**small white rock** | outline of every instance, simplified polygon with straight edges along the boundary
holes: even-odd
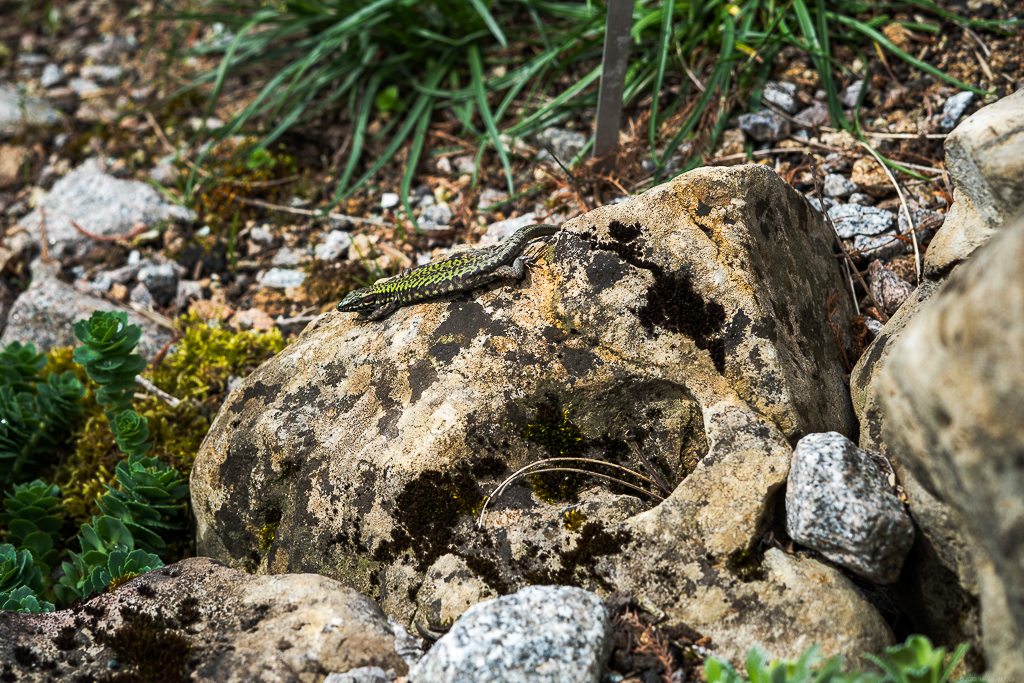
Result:
[[[398,205],[400,201],[400,197],[397,193],[387,192],[382,194],[380,204],[383,209],[392,209]]]

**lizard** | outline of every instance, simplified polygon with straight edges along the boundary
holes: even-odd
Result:
[[[560,230],[556,225],[534,224],[519,229],[511,236],[498,244],[455,254],[446,259],[407,270],[395,276],[349,293],[337,306],[337,311],[368,313],[367,320],[378,320],[387,316],[399,308],[432,298],[455,292],[467,291],[489,283],[498,278],[522,279],[525,274],[525,267],[534,263],[540,253],[523,253],[529,243],[538,238],[551,235]]]

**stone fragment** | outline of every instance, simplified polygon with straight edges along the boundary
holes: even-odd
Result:
[[[122,55],[134,53],[136,44],[133,36],[127,37],[112,35],[106,35],[101,42],[85,47],[83,53],[86,58],[96,63],[109,63],[114,61]]]
[[[979,568],[985,567],[981,602],[983,647],[988,664],[987,677],[1024,678],[1024,535],[1024,469],[1021,465],[1024,437],[1024,347],[1019,342],[1024,332],[1024,216],[1010,223],[951,274],[948,280],[906,327],[881,370],[878,391],[884,416],[883,435],[890,452],[939,500],[954,508],[982,552],[977,558]],[[1004,615],[994,622],[985,617],[986,612]]]
[[[204,299],[203,287],[200,282],[192,280],[182,280],[178,282],[175,294],[174,305],[177,310],[184,311],[188,309],[190,302]]]
[[[934,280],[938,280],[944,277],[957,265],[961,263],[995,234],[996,230],[986,224],[979,214],[969,196],[954,187],[953,201],[941,227],[934,236],[924,257],[923,272],[925,277]]]
[[[790,131],[789,122],[779,114],[771,110],[764,110],[757,112],[745,114],[739,117],[739,124],[742,131],[758,142],[775,142],[788,136]]]
[[[569,165],[580,152],[586,144],[586,137],[584,133],[578,131],[549,127],[540,134],[540,143],[543,148],[536,157],[538,161],[544,161],[550,157],[548,147],[563,164]]]
[[[970,91],[964,91],[952,96],[947,99],[938,125],[945,130],[952,130],[956,125],[958,120],[962,115],[974,97],[974,93]]]
[[[822,203],[815,194],[808,194],[806,197],[812,208],[821,215],[823,212]],[[840,204],[836,200],[828,197],[823,198],[825,210],[828,210]]]
[[[81,97],[86,97],[100,91],[101,89],[96,83],[89,79],[82,77],[74,77],[69,82],[69,86],[74,93]]]
[[[159,163],[151,169],[149,174],[151,179],[161,185],[166,187],[170,187],[174,186],[179,176],[179,171],[172,163]]]
[[[239,311],[232,318],[230,324],[234,327],[241,330],[246,330],[255,329],[261,331],[267,331],[273,329],[275,325],[273,318],[263,310],[259,308],[252,308],[247,310]]]
[[[156,302],[152,294],[144,284],[139,283],[131,289],[129,296],[129,300],[133,303],[149,308],[153,308]]]
[[[866,453],[838,432],[809,434],[800,440],[794,450],[786,492],[786,530],[795,541],[819,551],[834,562],[876,583],[889,584],[896,580],[914,538],[913,523],[889,485],[885,474]]]
[[[854,192],[848,197],[848,202],[854,204],[859,204],[863,206],[872,206],[876,203],[876,199],[870,195],[858,192]]]
[[[825,178],[823,185],[823,191],[826,197],[839,198],[846,197],[857,191],[858,187],[852,182],[840,174],[830,173]]]
[[[198,683],[248,683],[256,681],[306,682],[323,680],[324,673],[391,671],[390,681],[409,670],[393,646],[396,636],[384,614],[372,600],[337,582],[315,574],[255,576],[197,556],[144,574],[77,607],[44,614],[0,612],[0,668],[17,676],[18,683],[39,683],[56,680],[109,680],[115,680],[190,681]],[[362,683],[375,680],[355,678]]]
[[[79,345],[73,333],[74,322],[88,318],[94,310],[120,310],[108,301],[80,293],[71,286],[53,278],[34,275],[32,283],[15,301],[7,320],[7,325],[0,339],[0,346],[14,341],[34,343],[41,353],[54,348]],[[138,346],[138,352],[150,361],[171,338],[170,333],[157,326],[149,320],[133,312],[128,312],[128,323],[139,325],[144,330]]]
[[[139,269],[137,278],[152,295],[158,304],[163,305],[169,302],[176,294],[178,282],[178,273],[171,264],[161,264],[157,265],[150,265]]]
[[[473,174],[476,170],[476,165],[474,157],[466,155],[457,157],[454,160],[456,170],[461,174]]]
[[[25,165],[30,159],[29,151],[24,147],[5,144],[0,146],[0,190],[19,186],[24,182]]]
[[[479,603],[470,608],[409,672],[409,683],[599,683],[611,648],[611,624],[602,600],[596,595],[578,588],[555,586],[531,586],[507,596]]]
[[[863,85],[863,80],[857,80],[844,89],[840,96],[840,101],[843,106],[848,109],[853,109],[856,105],[857,100],[861,89]]]
[[[892,229],[895,217],[893,213],[883,209],[855,204],[844,204],[835,206],[829,209],[829,215],[834,222],[838,233],[844,239],[853,239],[857,236],[877,236]]]
[[[842,130],[837,132],[825,132],[821,134],[821,142],[826,145],[846,151],[853,151],[859,149],[859,144],[857,139],[847,130]],[[839,157],[841,161],[845,161],[845,157],[837,152],[831,152],[828,157],[835,155]]]
[[[116,65],[88,65],[81,68],[80,74],[84,78],[105,85],[116,85],[121,79],[123,72],[123,67]]]
[[[961,123],[945,140],[945,162],[954,186],[970,199],[975,209],[989,228],[995,229],[1014,216],[1024,203],[1024,108],[1024,89],[1019,91],[977,111]]]
[[[379,667],[360,667],[344,673],[329,673],[322,683],[392,683],[396,678],[394,670],[385,671]]]
[[[864,192],[874,197],[881,198],[886,196],[892,192],[893,188],[885,171],[872,157],[862,157],[855,162],[852,169],[851,180]]]
[[[60,114],[46,103],[36,98],[24,96],[16,87],[0,83],[0,140],[20,134],[28,126],[50,126],[59,122]]]
[[[453,215],[451,208],[447,203],[439,203],[425,207],[419,217],[420,224],[424,227],[431,227],[446,226],[451,222]]]
[[[508,199],[508,194],[504,192],[490,188],[486,188],[481,193],[478,202],[478,210],[482,211],[487,209],[497,203]]]
[[[45,66],[40,79],[40,83],[43,87],[48,89],[63,83],[66,78],[62,70],[58,65],[50,63]]]
[[[35,210],[21,222],[37,242],[41,239],[41,225],[45,214],[45,227],[51,253],[56,257],[85,255],[93,241],[70,225],[72,220],[90,233],[106,236],[117,236],[129,233],[139,221],[152,227],[162,220],[191,220],[193,214],[185,208],[168,202],[153,188],[143,182],[116,179],[99,169],[98,159],[89,159],[55,183],[51,191]]]
[[[913,292],[914,287],[882,264],[881,260],[874,260],[868,267],[871,293],[883,308],[885,313],[889,316],[893,315],[896,311]]]
[[[816,128],[831,124],[831,115],[827,106],[819,102],[814,102],[811,106],[801,111],[794,117],[796,121],[807,128]]]
[[[260,278],[259,283],[261,287],[268,288],[286,289],[301,286],[305,280],[306,275],[303,271],[290,269],[278,268],[271,268]]]
[[[795,83],[783,83],[772,81],[768,81],[765,85],[764,91],[762,96],[764,100],[790,114],[796,114],[799,105],[796,100],[796,94],[797,88]]]
[[[332,261],[340,258],[346,254],[352,242],[349,232],[338,230],[331,230],[325,237],[323,241],[315,247],[315,257],[318,259]]]
[[[283,267],[298,266],[307,258],[304,250],[287,247],[282,247],[277,251],[272,260],[272,266]]]
[[[380,206],[385,209],[391,209],[399,205],[400,201],[400,197],[397,193],[388,192],[381,194]]]
[[[250,232],[249,238],[253,242],[264,247],[271,247],[277,242],[272,231],[265,225],[261,225],[253,228]]]
[[[508,238],[521,228],[536,222],[537,216],[534,212],[530,212],[515,218],[493,223],[488,226],[488,230],[482,237],[480,241],[480,246],[485,246],[498,243]]]

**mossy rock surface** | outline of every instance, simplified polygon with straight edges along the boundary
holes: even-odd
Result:
[[[752,166],[694,171],[628,202],[600,208],[565,224],[526,279],[403,308],[380,322],[366,322],[351,314],[329,312],[308,327],[296,342],[247,378],[227,399],[196,459],[191,479],[200,553],[254,573],[318,572],[368,593],[403,624],[450,621],[474,601],[534,584],[559,583],[599,590],[629,589],[674,624],[691,626],[737,654],[758,642],[776,657],[796,657],[812,639],[830,654],[878,650],[893,639],[884,621],[839,573],[807,558],[765,556],[757,544],[774,523],[789,464],[790,445],[807,432],[830,430],[852,435],[855,425],[833,324],[851,318],[827,228],[805,200],[768,168]],[[627,442],[632,439],[674,491],[666,501],[591,477],[554,474],[518,480],[480,516],[483,499],[511,472],[545,457],[593,458],[645,473]],[[572,467],[614,473],[605,466],[573,460]],[[791,632],[780,625],[792,620],[803,626]],[[733,559],[746,552],[741,572]],[[838,342],[850,344],[840,324]]]

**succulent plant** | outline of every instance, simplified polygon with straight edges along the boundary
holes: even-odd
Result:
[[[132,535],[138,547],[152,553],[157,553],[167,546],[156,530],[182,528],[174,520],[185,512],[189,486],[181,477],[178,471],[155,458],[142,457],[118,463],[116,470],[117,480],[122,490],[118,490],[108,486],[108,492],[101,497],[98,504],[105,515],[119,519]]]
[[[3,503],[6,510],[0,514],[0,522],[6,525],[8,529],[6,541],[18,550],[28,550],[44,576],[48,575],[57,558],[57,551],[55,547],[61,540],[59,532],[63,522],[60,512],[64,509],[59,500],[60,491],[56,485],[49,485],[38,479],[30,483],[15,485],[12,490],[7,492]]]
[[[34,565],[31,553],[26,550],[18,551],[11,544],[0,544],[0,593],[8,593],[25,585],[36,594],[41,594],[44,590],[40,569]]]
[[[15,392],[34,392],[34,385],[38,379],[38,373],[44,367],[46,362],[44,354],[37,353],[34,344],[30,343],[23,345],[19,342],[14,341],[4,347],[0,352],[0,384],[12,387]]]
[[[74,350],[75,361],[85,367],[89,377],[100,387],[97,393],[97,401],[104,406],[109,406],[108,419],[130,408],[132,395],[136,384],[135,377],[145,366],[145,361],[140,355],[132,353],[141,336],[142,331],[138,325],[128,325],[126,312],[120,311],[94,311],[89,319],[76,322],[74,326],[75,336],[84,344]]]
[[[111,425],[111,429],[115,435],[115,442],[123,453],[130,457],[143,455],[151,449],[152,445],[148,443],[149,431],[146,420],[133,410],[125,410],[116,416]]]
[[[55,610],[54,604],[46,601],[39,600],[36,594],[28,586],[22,586],[14,590],[6,593],[0,592],[0,610],[19,611],[31,613],[51,612]]]

